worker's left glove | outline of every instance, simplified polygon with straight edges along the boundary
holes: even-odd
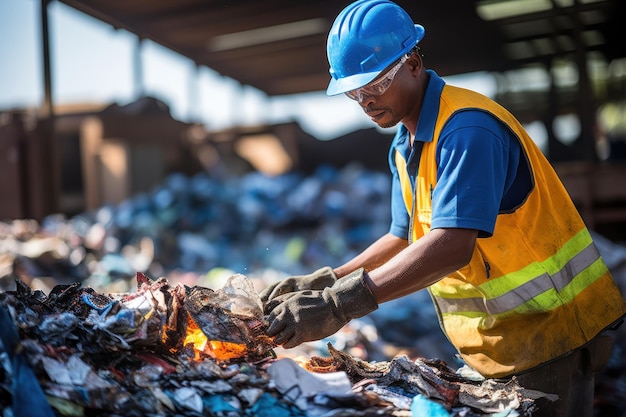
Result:
[[[260,293],[260,298],[263,303],[267,303],[275,298],[285,294],[306,290],[320,290],[333,285],[338,278],[331,267],[326,266],[306,275],[292,276],[288,277],[269,286]]]
[[[333,285],[322,290],[307,290],[283,295],[275,298],[266,304],[265,311],[268,316],[269,327],[266,334],[274,338],[274,342],[286,348],[292,348],[304,342],[322,339],[335,333],[352,319],[361,317],[377,309],[378,305],[372,293],[365,282],[365,271],[361,268],[344,277],[337,280]]]

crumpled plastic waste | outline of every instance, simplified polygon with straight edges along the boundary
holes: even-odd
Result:
[[[418,394],[436,402],[452,413],[462,410],[466,417],[479,417],[512,410],[531,411],[532,398],[518,385],[488,385],[488,379],[480,384],[457,375],[441,361],[397,356],[391,361],[367,362],[327,345],[331,357],[313,357],[302,365],[289,358],[276,358],[272,341],[267,337],[260,299],[247,277],[239,274],[232,275],[223,287],[216,290],[202,287],[170,286],[165,278],[153,280],[137,272],[137,291],[130,293],[105,295],[74,284],[57,286],[47,295],[18,282],[16,291],[0,293],[0,308],[5,312],[1,317],[17,330],[6,340],[4,329],[1,357],[22,356],[21,368],[9,360],[1,360],[0,388],[3,392],[0,408],[1,415],[51,417],[43,406],[37,406],[37,414],[29,414],[26,396],[36,396],[38,386],[41,401],[58,416],[79,417],[94,414],[105,417],[199,416],[209,414],[213,416],[301,416],[409,416]]]
[[[398,399],[404,397],[410,400],[410,407],[414,416],[424,416],[422,408],[429,410],[436,416],[503,416],[519,414],[530,415],[536,410],[535,401],[541,397],[553,402],[559,398],[555,395],[523,388],[514,380],[507,383],[501,383],[491,379],[475,380],[462,377],[440,360],[419,358],[412,360],[404,355],[398,355],[391,360],[372,363],[361,360],[329,346],[330,357],[313,357],[303,366],[308,370],[318,372],[346,372],[354,386],[362,390],[375,392],[380,398],[385,399],[397,406],[404,403]]]
[[[24,357],[35,372],[23,377],[17,371],[31,369],[27,366],[16,367],[14,360],[10,371],[0,373],[0,384],[12,400],[7,403],[0,402],[0,409],[26,407],[29,403],[22,397],[35,395],[39,380],[50,403],[60,415],[82,415],[81,409],[101,409],[113,413],[125,412],[129,415],[143,415],[181,408],[201,413],[205,406],[202,392],[229,393],[233,391],[233,381],[265,380],[257,375],[246,376],[244,370],[220,365],[232,359],[259,360],[272,357],[273,342],[263,334],[266,327],[258,297],[245,275],[233,275],[225,286],[218,290],[177,286],[171,287],[164,278],[153,281],[138,272],[137,277],[138,287],[135,293],[103,295],[77,285],[58,285],[46,296],[19,282],[16,291],[0,293],[0,308],[8,311],[2,318],[21,332],[10,338],[9,327],[3,326],[3,347],[7,346],[7,353],[19,351],[15,358]],[[204,345],[186,340],[190,327],[197,319]],[[254,384],[241,390],[243,399],[229,402],[233,404],[256,399],[261,393],[252,391]],[[220,379],[211,380],[211,375],[231,378],[230,384]],[[223,349],[222,343],[238,345],[236,351],[231,345]],[[36,414],[13,413],[15,417]],[[217,343],[209,349],[204,346],[210,343]]]
[[[309,399],[315,396],[338,397],[352,396],[352,384],[345,372],[319,373],[314,373],[307,371],[290,358],[282,358],[272,363],[267,369],[268,374],[279,392],[288,397],[300,408],[307,410],[309,416],[323,415],[328,411],[324,408],[319,415],[313,408],[313,407],[308,405]]]

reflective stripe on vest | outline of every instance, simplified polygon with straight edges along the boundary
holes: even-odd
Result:
[[[607,271],[606,265],[602,261],[596,246],[592,242],[590,234],[585,228],[574,237],[555,255],[540,263],[534,263],[523,269],[500,277],[495,277],[477,288],[482,293],[492,298],[479,297],[465,298],[454,297],[455,294],[445,294],[440,287],[431,287],[431,293],[435,297],[442,313],[466,314],[473,317],[484,315],[502,315],[506,313],[526,313],[539,310],[545,311],[555,307],[554,300],[559,300],[563,303],[567,303],[594,281],[604,275]],[[569,260],[570,254],[575,254],[573,258]],[[561,293],[554,298],[556,292]],[[570,276],[574,277],[570,282]]]

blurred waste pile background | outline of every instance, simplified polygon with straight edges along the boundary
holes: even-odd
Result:
[[[262,338],[265,324],[257,293],[267,285],[286,276],[307,273],[325,265],[338,266],[389,230],[389,176],[353,165],[340,169],[322,166],[311,176],[291,173],[272,178],[256,172],[219,182],[202,173],[189,177],[175,173],[150,193],[140,194],[120,204],[73,216],[53,215],[40,222],[25,219],[0,223],[0,416],[159,416],[265,416],[325,416],[376,415],[433,416],[532,415],[534,399],[546,395],[481,379],[461,364],[441,331],[428,294],[424,291],[381,305],[377,311],[351,323],[332,337],[287,351]],[[624,325],[613,334],[615,342],[612,359],[597,381],[595,405],[598,417],[626,417],[626,330]],[[600,250],[622,290],[626,294],[626,247],[594,234]],[[190,338],[192,334],[205,336],[201,348]],[[26,394],[29,410],[15,409]],[[53,408],[37,405],[37,395]]]

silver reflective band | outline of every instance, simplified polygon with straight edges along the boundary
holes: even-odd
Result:
[[[570,283],[572,279],[599,259],[600,255],[596,246],[592,243],[579,253],[552,276],[546,273],[540,275],[502,295],[494,298],[488,299],[480,297],[450,299],[434,296],[438,306],[442,313],[461,313],[480,312],[492,315],[501,314],[519,307],[551,288],[560,292]]]

